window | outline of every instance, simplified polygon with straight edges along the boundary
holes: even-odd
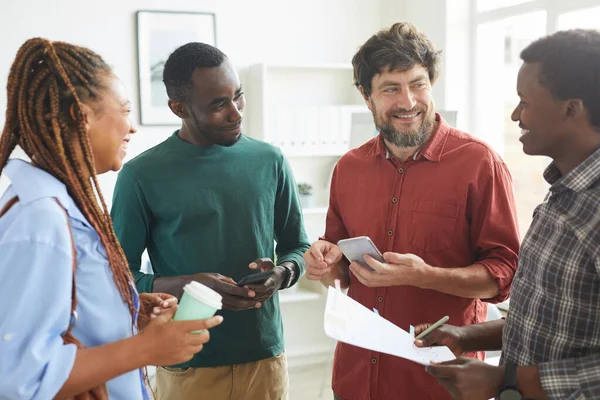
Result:
[[[479,24],[477,28],[476,87],[475,95],[477,99],[475,109],[476,121],[475,132],[494,147],[503,157],[511,173],[517,202],[517,208],[521,233],[525,232],[531,222],[532,211],[542,200],[548,187],[542,176],[544,168],[548,163],[547,159],[527,156],[523,153],[519,138],[521,131],[517,124],[511,120],[511,114],[519,100],[516,91],[516,77],[521,64],[520,53],[528,44],[546,33],[546,11],[513,16],[490,22]]]
[[[576,28],[593,29],[600,29],[600,6],[597,7],[582,9],[561,14],[558,18],[558,29],[563,30]]]
[[[590,6],[590,0],[477,0],[476,5],[471,11],[472,31],[476,34],[472,44],[474,78],[471,82],[471,131],[492,145],[503,157],[512,175],[517,206],[520,230],[522,235],[529,229],[534,208],[543,201],[548,189],[548,185],[543,178],[543,172],[550,160],[544,157],[533,157],[525,155],[518,139],[521,133],[517,124],[509,118],[519,100],[516,91],[516,77],[521,64],[520,53],[524,47],[538,38],[561,29],[586,28],[600,28],[600,0]]]
[[[481,12],[495,9],[507,7],[528,2],[533,0],[477,0],[477,11]]]

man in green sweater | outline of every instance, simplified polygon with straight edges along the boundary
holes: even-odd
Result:
[[[166,140],[125,164],[118,177],[111,211],[116,233],[126,254],[139,292],[165,292],[180,297],[185,284],[193,280],[209,286],[223,296],[223,325],[211,330],[211,343],[188,363],[175,367],[160,367],[157,371],[157,393],[159,400],[219,399],[287,399],[288,380],[278,290],[292,286],[304,271],[303,253],[309,248],[294,180],[289,165],[278,148],[242,135],[241,123],[245,101],[238,75],[226,55],[214,47],[201,43],[189,43],[174,51],[166,62],[163,77],[169,98],[169,107],[182,121],[181,128]],[[234,284],[252,271],[274,269],[274,274],[263,284],[240,288]],[[147,248],[154,275],[141,272],[141,256]],[[270,260],[276,253],[277,266]]]

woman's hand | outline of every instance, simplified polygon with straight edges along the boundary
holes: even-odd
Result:
[[[189,361],[193,356],[201,351],[205,343],[208,342],[210,337],[208,329],[212,328],[220,324],[223,320],[223,316],[216,316],[202,320],[178,321],[173,321],[172,318],[177,307],[175,306],[156,317],[151,320],[144,331],[137,336],[144,342],[141,351],[144,356],[147,365],[171,365],[178,364]]]
[[[177,305],[177,298],[169,294],[163,293],[142,293],[139,295],[140,301],[140,308],[138,320],[138,326],[140,330],[143,330],[151,320]]]

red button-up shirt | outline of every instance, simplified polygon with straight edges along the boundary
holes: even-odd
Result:
[[[448,126],[438,114],[438,129],[415,156],[402,163],[389,155],[380,135],[342,157],[335,168],[331,185],[330,202],[324,239],[334,243],[341,239],[368,235],[382,252],[414,253],[430,265],[441,268],[465,267],[475,263],[485,265],[498,285],[500,292],[496,298],[483,300],[465,298],[410,286],[367,288],[352,275],[348,295],[370,309],[376,308],[381,316],[407,331],[410,325],[436,321],[445,315],[450,316],[449,325],[467,325],[486,321],[487,301],[500,302],[507,298],[516,268],[519,248],[518,226],[510,174],[501,158],[486,144],[467,134]],[[344,400],[450,399],[448,392],[420,365],[404,359],[339,343],[336,350],[333,374],[333,390]],[[483,359],[484,353],[473,353],[468,356]]]

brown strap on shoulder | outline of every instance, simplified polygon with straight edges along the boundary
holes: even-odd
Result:
[[[76,286],[75,277],[77,265],[76,249],[73,234],[66,209],[62,205],[56,197],[55,200],[64,212],[71,239],[72,253],[72,264],[73,274],[72,293],[71,316],[71,321],[67,330],[62,336],[65,343],[73,343],[80,347],[82,347],[81,343],[71,334],[71,331],[77,318],[76,307],[77,303],[76,292]],[[105,383],[81,393],[70,398],[70,400],[109,400],[108,393]],[[10,208],[19,201],[18,197],[16,196],[9,200],[0,212],[0,217],[6,214]]]
[[[56,197],[55,200],[64,212],[71,239],[72,253],[72,266],[73,272],[72,295],[71,320],[68,329],[62,336],[65,343],[75,343],[79,349],[84,346],[72,335],[71,330],[77,321],[76,304],[77,306],[76,285],[77,253],[73,233],[67,211]],[[109,400],[108,392],[105,383],[103,383],[91,389],[72,397],[70,400]]]
[[[77,319],[76,306],[77,306],[76,287],[76,280],[75,278],[77,266],[77,253],[73,234],[67,211],[58,199],[59,198],[53,198],[56,202],[61,208],[65,216],[70,235],[72,251],[72,265],[73,277],[72,288],[71,321],[67,330],[64,335],[69,334]]]
[[[72,265],[73,275],[72,294],[71,315],[72,317],[71,322],[65,334],[65,335],[69,333],[74,324],[73,322],[77,319],[76,306],[77,304],[76,293],[75,276],[77,264],[76,255],[77,255],[76,250],[73,234],[66,209],[65,209],[57,198],[54,198],[57,203],[61,208],[65,214],[67,225],[68,226],[71,240],[72,254]],[[4,216],[19,200],[18,196],[15,196],[8,201],[4,207],[0,211],[0,217]]]
[[[19,201],[18,196],[14,196],[16,197],[11,198],[0,211],[0,217],[1,217],[6,214],[11,207]]]
[[[76,249],[73,235],[67,212],[60,202],[56,197],[55,200],[64,212],[69,230],[71,241],[72,252],[73,256],[72,261],[72,267],[74,273],[77,267],[76,254]],[[16,197],[11,198],[0,211],[0,217],[4,216],[19,200],[18,196],[14,196]]]

